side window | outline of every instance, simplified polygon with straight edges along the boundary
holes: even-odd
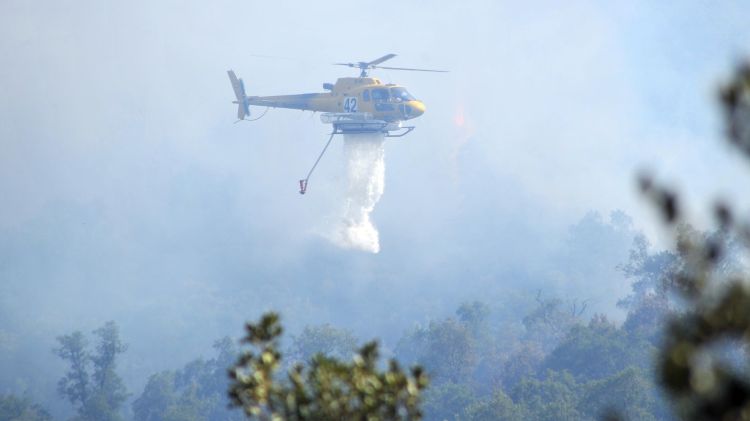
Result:
[[[373,101],[378,102],[386,102],[388,99],[388,89],[379,88],[377,89],[373,89],[372,92],[372,97]]]
[[[369,90],[365,90],[362,95],[363,95],[363,101],[369,102],[370,100],[370,92]]]

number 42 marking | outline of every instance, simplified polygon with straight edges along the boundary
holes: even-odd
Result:
[[[344,112],[351,113],[356,113],[357,111],[358,106],[357,99],[356,97],[346,97],[344,103]]]

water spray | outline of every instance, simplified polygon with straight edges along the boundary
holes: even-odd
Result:
[[[340,217],[340,223],[335,227],[332,240],[341,247],[377,253],[380,251],[379,234],[371,219],[371,214],[384,191],[385,173],[385,153],[384,144],[385,136],[381,133],[362,133],[360,134],[345,134],[344,139],[344,153],[346,161],[347,185],[345,197]]]

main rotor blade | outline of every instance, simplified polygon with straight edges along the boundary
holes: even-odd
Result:
[[[270,55],[258,54],[243,54],[243,56],[255,57],[258,58],[275,59],[288,60],[301,62],[305,60],[302,60],[297,58],[281,56]]]
[[[377,59],[367,63],[367,65],[372,66],[376,65],[393,58],[396,57],[396,54],[388,54],[386,55],[381,57]]]
[[[441,72],[445,73],[450,71],[444,70],[425,69],[409,68],[392,67],[378,66],[371,66],[374,68],[381,69],[396,70],[413,71],[434,72]]]
[[[357,65],[353,63],[331,63],[334,65],[338,65],[352,67],[357,67]]]

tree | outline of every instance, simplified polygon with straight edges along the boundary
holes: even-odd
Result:
[[[81,332],[76,332],[58,337],[59,347],[54,350],[55,354],[69,363],[70,369],[58,383],[58,390],[60,394],[67,398],[77,411],[79,419],[89,421],[116,421],[121,420],[120,410],[128,395],[122,380],[116,373],[116,360],[118,355],[126,351],[127,346],[121,342],[117,325],[112,320],[93,332],[98,338],[96,353],[92,354],[87,350],[87,341]],[[93,364],[93,375],[89,374],[89,368]]]
[[[97,352],[91,357],[94,368],[92,379],[92,392],[88,404],[88,418],[100,421],[121,419],[119,412],[128,395],[122,379],[115,373],[117,356],[127,351],[127,346],[119,339],[119,329],[113,321],[109,321],[102,327],[94,331],[94,335],[98,337]]]
[[[426,368],[434,382],[449,382],[458,383],[467,381],[475,369],[479,359],[477,352],[477,342],[473,335],[469,326],[452,318],[448,318],[441,321],[433,321],[426,327],[419,327],[415,329],[400,340],[397,349],[397,353],[401,358],[411,362],[416,362]]]
[[[685,235],[679,229],[688,222],[681,211],[679,198],[673,191],[656,184],[649,176],[641,176],[640,189],[660,210],[666,224],[676,232],[677,249],[684,258],[683,266],[674,280],[674,285],[687,301],[687,311],[669,321],[659,359],[659,376],[664,389],[673,400],[678,414],[686,420],[750,420],[750,383],[747,371],[722,360],[716,350],[723,344],[733,344],[746,349],[750,343],[750,290],[747,272],[722,277],[722,260],[728,238],[739,238],[744,244],[746,253],[750,241],[750,224],[735,217],[736,211],[727,203],[717,203],[714,207],[717,229],[717,234],[701,237]],[[746,159],[750,159],[750,64],[740,67],[721,93],[722,107],[728,140]]]
[[[166,418],[167,413],[176,403],[178,398],[175,393],[174,386],[174,373],[167,371],[151,375],[148,381],[141,396],[133,402],[134,419],[137,421],[160,421]]]
[[[640,420],[645,421],[663,419],[666,414],[663,408],[658,404],[655,385],[647,377],[642,370],[630,367],[622,371],[604,379],[592,382],[585,386],[585,392],[579,404],[579,411],[592,419],[596,419],[610,411],[615,411],[628,420]]]
[[[665,319],[673,309],[670,297],[669,281],[674,275],[680,266],[680,257],[672,251],[649,252],[649,241],[642,235],[637,235],[634,239],[628,262],[618,267],[628,279],[632,280],[631,286],[632,292],[629,296],[619,301],[618,306],[627,310],[628,314],[623,327],[630,334],[646,338],[654,345],[659,341],[661,334],[661,327]]]
[[[639,303],[645,299],[655,296],[665,296],[668,291],[666,287],[669,279],[673,276],[679,264],[678,256],[674,252],[666,250],[655,253],[649,253],[650,243],[644,235],[640,234],[634,238],[628,262],[618,267],[626,277],[631,280],[632,294],[618,302],[618,306],[628,310],[632,310],[638,307]]]
[[[521,345],[517,351],[513,353],[503,367],[503,384],[508,391],[516,386],[519,382],[525,378],[530,378],[535,376],[544,361],[545,356],[540,347],[536,344],[528,342]]]
[[[497,390],[489,399],[485,399],[468,406],[465,412],[464,418],[469,421],[510,421],[523,420],[521,410],[503,391]]]
[[[471,303],[463,303],[456,311],[459,321],[467,326],[476,339],[480,339],[487,333],[487,319],[490,313],[489,307],[485,304],[479,301],[475,301]]]
[[[523,419],[543,421],[571,421],[580,420],[581,416],[577,409],[580,387],[569,373],[561,372],[547,371],[545,376],[542,380],[532,379],[524,379],[512,390],[511,395],[514,402],[522,407]]]
[[[424,410],[425,418],[429,420],[451,420],[460,419],[466,408],[477,401],[475,394],[466,383],[457,384],[449,382],[433,385],[424,393]]]
[[[333,327],[329,324],[325,324],[320,326],[306,326],[299,336],[293,336],[293,342],[288,352],[288,354],[292,361],[298,361],[303,362],[308,361],[315,355],[320,353],[330,357],[343,358],[348,358],[352,356],[356,349],[357,345],[357,339],[351,331],[343,329],[338,329]]]
[[[567,370],[580,382],[602,379],[610,376],[632,365],[645,368],[649,367],[652,356],[656,350],[649,343],[636,337],[631,336],[610,322],[602,315],[598,315],[591,319],[587,326],[579,325],[573,327],[566,336],[562,343],[548,355],[544,362],[543,367],[555,371]]]
[[[60,345],[59,348],[54,349],[54,353],[64,360],[68,361],[70,367],[68,372],[58,381],[58,392],[63,396],[80,412],[84,406],[89,400],[90,379],[87,367],[90,361],[90,358],[87,351],[87,342],[82,333],[77,331],[69,335],[64,335],[56,338]]]
[[[243,352],[236,363],[230,370],[231,383],[229,393],[233,405],[242,408],[249,418],[261,420],[365,420],[373,419],[386,420],[419,420],[422,415],[420,407],[421,394],[427,385],[427,377],[419,366],[412,368],[410,373],[404,372],[395,360],[390,360],[384,372],[377,368],[378,356],[378,345],[374,342],[366,343],[356,354],[352,362],[346,363],[334,358],[318,354],[306,366],[299,364],[289,371],[285,380],[280,377],[278,372],[282,359],[279,349],[279,339],[283,330],[277,314],[267,313],[255,324],[247,323],[244,342],[250,344],[251,349]]]
[[[48,412],[40,406],[32,402],[26,397],[22,398],[12,395],[0,395],[0,421],[51,421],[52,419]]]
[[[561,299],[555,298],[543,299],[541,291],[539,291],[536,298],[537,306],[532,312],[523,318],[523,323],[526,330],[525,340],[537,343],[545,353],[554,349],[564,337],[572,326],[578,323],[578,318],[585,309],[579,309],[573,305],[569,311]]]
[[[142,393],[132,404],[135,421],[156,421],[169,420],[182,421],[193,420],[226,421],[243,419],[243,415],[228,408],[229,401],[225,393],[230,383],[225,372],[236,360],[238,352],[231,338],[225,337],[215,342],[216,357],[209,360],[197,359],[186,364],[182,369],[175,371],[165,371],[151,376]]]

